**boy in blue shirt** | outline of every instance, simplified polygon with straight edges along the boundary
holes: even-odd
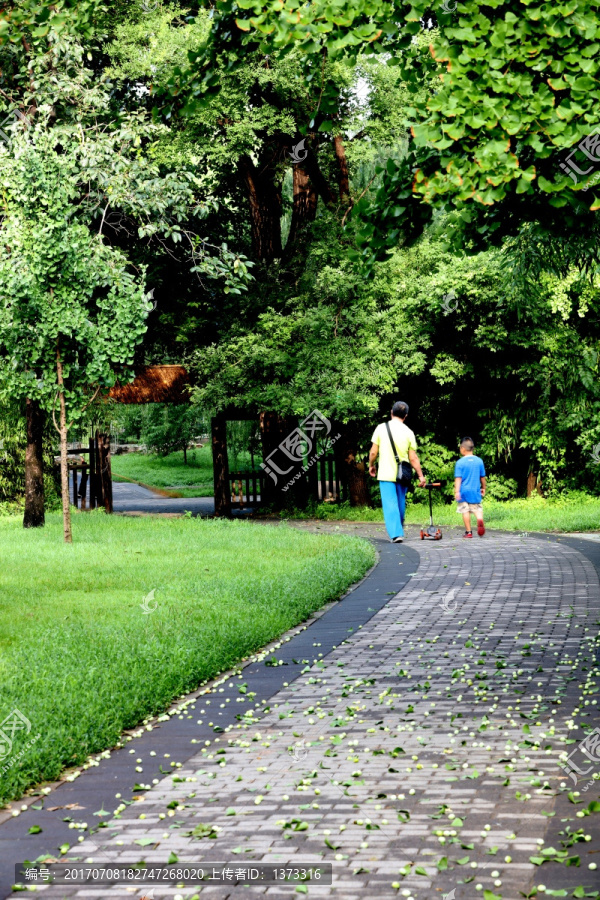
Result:
[[[471,513],[475,514],[477,521],[477,534],[482,537],[485,533],[482,506],[482,498],[485,494],[486,486],[485,468],[482,459],[474,454],[474,441],[469,437],[465,437],[461,440],[460,447],[461,459],[456,462],[454,471],[455,481],[454,487],[457,504],[457,511],[462,515],[466,530],[463,538],[472,538],[471,521]]]

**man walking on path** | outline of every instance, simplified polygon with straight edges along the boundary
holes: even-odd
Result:
[[[400,544],[404,536],[403,526],[405,514],[405,503],[408,484],[402,476],[402,466],[397,463],[397,457],[401,462],[408,463],[416,472],[422,488],[426,483],[416,451],[416,441],[414,433],[404,424],[409,410],[407,403],[400,401],[393,404],[390,422],[379,425],[374,431],[369,458],[369,475],[378,477],[386,528],[391,541]],[[379,465],[377,471],[375,463],[379,453]]]

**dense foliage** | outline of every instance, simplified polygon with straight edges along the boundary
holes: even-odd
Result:
[[[458,2],[453,12],[389,0],[336,5],[221,0],[217,4],[59,3],[52,15],[30,0],[0,28],[1,53],[7,74],[6,110],[16,103],[31,123],[11,126],[19,152],[0,153],[6,179],[18,159],[29,159],[37,144],[48,148],[48,166],[58,140],[75,186],[64,198],[76,210],[55,237],[78,225],[82,241],[122,265],[120,284],[136,285],[136,324],[107,364],[84,348],[87,323],[77,321],[71,364],[79,407],[98,384],[109,385],[117,368],[144,362],[186,362],[194,374],[197,414],[206,417],[219,410],[303,416],[316,407],[339,423],[354,459],[365,453],[372,429],[400,393],[411,405],[411,422],[439,470],[450,471],[457,439],[468,432],[497,474],[500,493],[567,486],[597,489],[599,323],[597,202],[592,183],[596,164],[598,3]],[[104,341],[119,308],[98,282],[90,302],[106,299],[107,322],[94,325]],[[181,424],[155,414],[163,452],[171,451]],[[18,379],[47,384],[31,365],[25,334]],[[28,287],[6,259],[4,278],[26,302]],[[36,71],[35,83],[23,78],[28,66]]]

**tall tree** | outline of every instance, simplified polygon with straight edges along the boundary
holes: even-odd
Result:
[[[347,138],[342,135],[351,112],[351,87],[356,77],[354,64],[330,64],[324,56],[320,69],[336,99],[327,112],[321,105],[318,91],[293,54],[285,60],[276,60],[257,50],[248,54],[243,65],[233,74],[223,70],[221,90],[204,108],[188,109],[186,115],[178,119],[179,140],[171,143],[171,152],[187,153],[216,173],[224,190],[233,190],[243,200],[246,236],[253,258],[267,265],[295,253],[306,225],[314,220],[318,204],[330,209],[340,208],[342,217],[350,205],[346,151]],[[175,5],[133,18],[119,27],[109,51],[115,62],[110,73],[121,82],[147,86],[148,91],[133,100],[163,109],[173,72],[187,65],[189,57],[204,52],[211,33],[212,17],[210,10],[200,10],[192,21]],[[290,221],[286,233],[281,229],[287,213]]]
[[[454,212],[445,227],[459,239],[465,228],[487,239],[517,232],[522,221],[542,220],[548,232],[559,236],[569,229],[591,228],[588,221],[583,227],[579,209],[584,186],[591,184],[584,206],[592,213],[600,208],[600,193],[596,176],[600,155],[597,150],[599,60],[597,50],[600,25],[598,0],[537,4],[523,0],[499,0],[483,5],[475,0],[461,0],[450,13],[440,4],[433,10],[428,0],[355,0],[333,6],[326,0],[305,4],[264,3],[260,0],[220,0],[216,6],[210,41],[170,80],[175,106],[183,93],[189,105],[208,102],[221,88],[223,70],[239,71],[248,53],[265,53],[273,63],[291,55],[320,88],[320,110],[336,104],[335,92],[325,77],[318,78],[319,62],[379,55],[398,68],[415,97],[407,121],[412,131],[411,151],[405,160],[388,163],[379,190],[356,211],[364,216],[363,259],[370,265],[396,245],[399,236],[414,240],[426,222],[418,211],[423,203]],[[594,225],[588,253],[596,257],[598,239]],[[423,44],[429,44],[428,58],[422,54]]]
[[[108,246],[84,224],[74,219],[73,155],[57,151],[52,140],[41,134],[30,143],[17,148],[15,158],[1,159],[4,202],[0,256],[0,382],[4,393],[12,399],[23,399],[52,414],[60,439],[62,501],[65,542],[72,543],[67,472],[67,436],[70,425],[97,391],[113,382],[115,368],[130,365],[135,347],[142,337],[148,305],[144,292],[144,276],[134,276],[123,253]],[[41,524],[39,518],[31,522],[32,508],[43,514],[43,500],[39,495],[42,476],[36,458],[30,464],[25,487],[36,494],[23,524]],[[35,446],[39,440],[31,425],[27,443]]]
[[[26,352],[27,340],[47,343],[41,355],[36,347],[25,368],[31,389],[26,406],[30,420],[25,525],[43,524],[39,435],[38,419],[48,408],[39,385],[46,362],[40,361],[52,341],[53,375],[50,381],[56,383],[62,444],[66,447],[66,402],[70,391],[72,412],[83,405],[85,397],[111,382],[110,369],[134,362],[131,354],[140,341],[149,307],[146,301],[132,314],[133,283],[143,289],[144,256],[154,243],[165,254],[175,254],[183,244],[188,267],[237,290],[248,273],[243,260],[199,237],[196,227],[211,203],[207,180],[172,165],[168,169],[152,158],[152,145],[167,126],[152,125],[143,109],[126,112],[100,67],[94,70],[83,63],[95,55],[79,43],[80,20],[74,6],[62,3],[45,14],[38,4],[25,4],[30,15],[8,19],[10,29],[0,34],[0,54],[6,75],[0,101],[8,114],[0,152],[0,176],[5,186],[0,232],[12,238],[3,242],[3,283],[18,286],[6,309],[10,323],[11,305],[27,301],[23,291],[32,290],[31,309],[46,302],[53,321],[36,336],[28,320],[28,332],[6,336],[3,357]],[[122,340],[122,353],[115,349],[118,338],[113,326],[120,321],[134,341]],[[7,391],[14,396],[22,396],[21,389],[5,367]],[[22,264],[31,278],[16,282],[10,268]],[[89,281],[78,267],[77,253],[81,253],[90,265]],[[71,356],[76,346],[95,357],[97,363]],[[82,4],[81,15],[95,10],[97,4]],[[99,319],[89,310],[84,322],[80,316],[98,303]],[[100,329],[93,340],[89,326]],[[109,305],[99,313],[103,296]],[[69,512],[65,489],[65,517]],[[79,301],[72,291],[80,287]]]

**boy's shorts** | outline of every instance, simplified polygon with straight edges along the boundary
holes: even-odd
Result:
[[[483,514],[482,503],[473,504],[475,503],[468,503],[465,501],[461,501],[457,503],[457,513],[462,514],[469,512],[474,513],[478,519],[482,518]]]

